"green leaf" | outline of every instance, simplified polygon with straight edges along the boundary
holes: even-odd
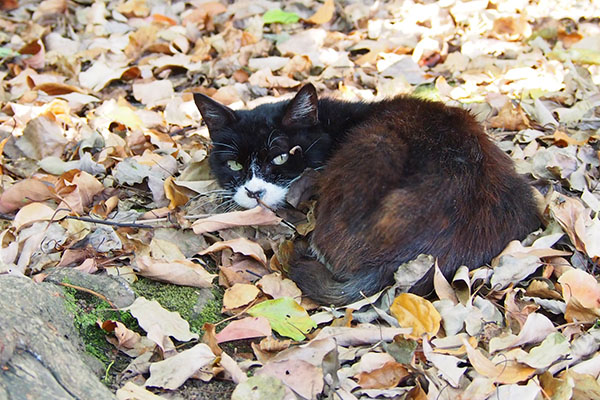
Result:
[[[280,9],[273,9],[266,12],[263,16],[263,20],[265,24],[277,23],[286,24],[290,24],[298,22],[300,18],[296,13],[286,12]]]
[[[257,304],[248,310],[248,314],[256,317],[261,316],[267,318],[271,326],[271,328],[281,335],[299,341],[305,339],[305,334],[309,332],[311,329],[316,328],[316,323],[311,319],[306,311],[291,297],[283,297],[274,300],[270,300]]]
[[[0,58],[13,57],[19,55],[19,53],[9,48],[4,47],[0,47]]]

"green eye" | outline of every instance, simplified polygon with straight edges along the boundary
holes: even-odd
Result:
[[[228,160],[227,163],[228,168],[232,170],[233,171],[238,171],[242,170],[243,166],[238,162],[234,160]]]
[[[275,157],[272,161],[273,164],[277,165],[281,165],[287,162],[287,161],[289,157],[287,153],[283,153]]]

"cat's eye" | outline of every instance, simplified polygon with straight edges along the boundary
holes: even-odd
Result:
[[[238,171],[242,170],[243,166],[238,162],[234,160],[228,160],[227,163],[228,168],[233,171]]]
[[[278,165],[282,165],[288,161],[289,155],[286,153],[282,153],[274,158],[272,161],[273,164]]]

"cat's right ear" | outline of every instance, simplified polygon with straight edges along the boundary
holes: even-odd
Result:
[[[237,121],[237,117],[234,111],[203,94],[198,93],[194,93],[194,101],[210,132],[221,128]]]
[[[284,126],[293,127],[308,127],[316,125],[318,122],[318,97],[315,87],[310,83],[303,86],[289,103],[286,108],[282,122]]]

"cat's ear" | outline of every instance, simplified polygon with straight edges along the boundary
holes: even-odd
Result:
[[[237,121],[237,117],[234,111],[226,106],[221,104],[207,96],[199,93],[194,93],[194,100],[197,107],[201,114],[203,119],[208,127],[209,131],[214,131]]]
[[[318,99],[315,87],[310,83],[303,86],[296,95],[289,103],[286,108],[282,122],[283,125],[289,127],[307,127],[316,125],[318,122]]]

